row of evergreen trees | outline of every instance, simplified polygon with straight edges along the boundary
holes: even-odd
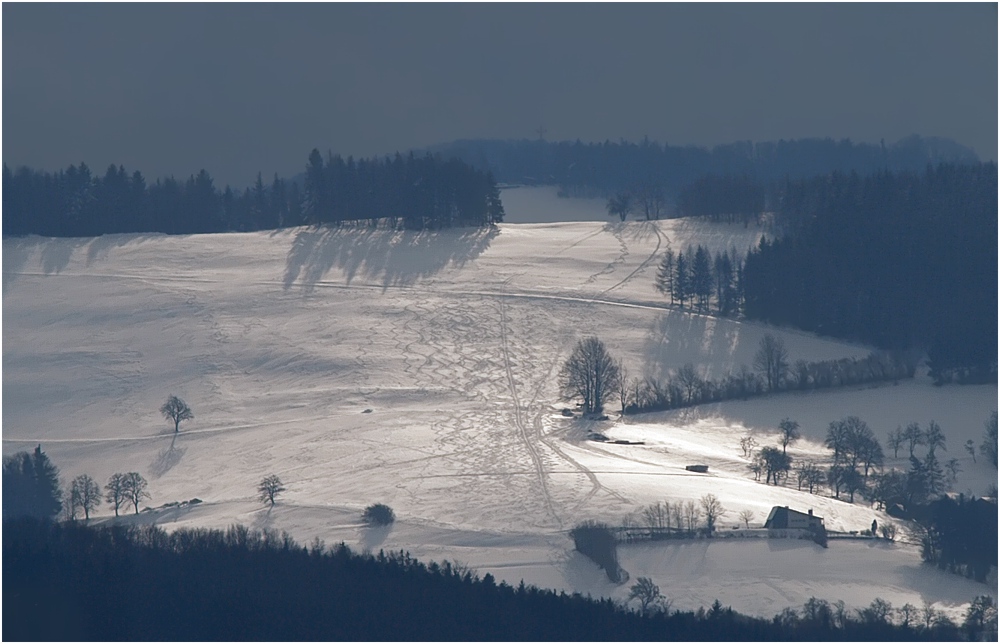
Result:
[[[791,608],[772,619],[745,616],[716,602],[709,610],[634,612],[613,601],[542,590],[522,583],[516,588],[448,562],[424,564],[403,553],[358,556],[342,544],[328,549],[317,539],[306,549],[286,535],[234,526],[227,531],[182,529],[169,533],[156,526],[116,526],[97,528],[24,520],[3,522],[3,639],[8,640],[116,640],[431,641],[512,641],[815,640],[838,639],[858,641],[976,639],[995,626],[995,614],[979,616],[964,630],[932,611],[926,623],[893,623],[891,606],[882,601],[877,610],[850,612],[843,604],[811,599],[801,612]]]
[[[717,312],[724,316],[733,315],[740,310],[742,302],[742,282],[743,258],[735,248],[712,255],[700,244],[695,248],[690,245],[686,250],[676,253],[668,246],[659,265],[655,283],[657,290],[670,297],[671,304],[678,304],[683,308],[686,302],[701,312],[707,312],[714,297]]]
[[[965,382],[997,380],[997,165],[990,164],[929,166],[923,174],[878,173],[867,177],[839,174],[787,183],[777,216],[782,236],[774,241],[763,240],[746,258],[741,283],[746,317],[874,344],[882,348],[922,348],[928,351],[933,374],[939,382],[954,380]]]
[[[491,176],[457,160],[414,156],[356,160],[327,154],[325,161],[316,149],[310,155],[303,186],[276,177],[266,184],[259,174],[253,186],[241,192],[227,186],[220,192],[205,169],[181,182],[171,177],[149,184],[140,171],[129,173],[121,166],[110,165],[103,176],[96,175],[83,163],[52,174],[21,167],[13,171],[3,164],[3,235],[12,236],[32,234],[60,237],[76,237],[118,233],[150,233],[185,234],[278,229],[287,226],[382,220],[412,229],[431,229],[455,226],[482,226],[502,221],[504,214],[499,192]]]

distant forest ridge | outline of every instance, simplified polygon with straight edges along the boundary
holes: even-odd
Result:
[[[13,171],[3,165],[3,236],[36,235],[59,237],[83,237],[117,233],[147,233],[188,234],[269,230],[292,226],[364,221],[414,230],[446,228],[453,226],[484,226],[502,221],[504,214],[497,185],[488,171],[480,171],[454,158],[410,155],[356,160],[312,150],[303,182],[287,181],[277,176],[267,185],[259,173],[254,186],[238,193],[227,186],[221,192],[205,169],[181,182],[172,177],[149,183],[139,170],[130,173],[122,166],[110,165],[103,175],[94,174],[84,162],[55,173],[41,172],[22,166]]]
[[[944,163],[977,164],[980,160],[972,150],[949,139],[913,135],[891,144],[854,143],[847,139],[817,138],[763,142],[740,141],[711,148],[662,144],[646,139],[638,143],[624,141],[592,143],[573,141],[551,142],[543,140],[460,140],[430,147],[427,152],[445,157],[455,157],[481,170],[490,171],[499,182],[509,184],[558,185],[566,195],[605,197],[624,190],[636,190],[639,185],[653,183],[673,201],[683,188],[708,175],[747,177],[760,184],[789,179],[807,178],[836,172],[869,175],[880,171],[903,172],[921,172],[929,165]]]

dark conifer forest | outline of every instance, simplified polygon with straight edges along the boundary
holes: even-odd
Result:
[[[89,527],[23,519],[3,522],[3,640],[11,640],[406,641],[515,641],[922,640],[961,639],[962,631],[947,618],[926,627],[893,625],[882,611],[864,609],[857,616],[823,600],[811,599],[800,612],[790,609],[770,619],[745,616],[719,604],[693,612],[671,611],[642,615],[607,599],[598,600],[521,585],[514,587],[448,563],[420,563],[404,553],[357,555],[342,544],[328,549],[320,541],[303,548],[286,535],[232,526],[227,531],[182,529],[168,534],[156,526]]]
[[[315,149],[309,157],[303,186],[276,176],[268,183],[259,174],[253,186],[240,192],[227,187],[220,191],[205,169],[181,182],[172,177],[149,183],[139,170],[130,174],[124,167],[111,165],[103,175],[96,175],[83,163],[52,174],[21,167],[13,171],[3,165],[3,235],[10,236],[34,234],[57,237],[76,237],[118,233],[149,233],[186,234],[267,230],[307,224],[334,224],[349,221],[386,222],[389,226],[420,230],[462,226],[481,226],[503,221],[503,209],[493,177],[457,160],[397,155],[392,158],[356,160],[327,154],[326,159]]]
[[[885,349],[922,348],[927,350],[933,375],[939,381],[980,382],[997,381],[997,167],[993,163],[970,165],[939,165],[917,173],[837,174],[787,183],[777,214],[779,239],[763,241],[746,259],[743,277],[744,312],[748,317],[870,343]]]

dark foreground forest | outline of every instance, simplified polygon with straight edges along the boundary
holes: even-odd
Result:
[[[651,611],[644,615],[609,600],[557,593],[522,585],[515,588],[452,564],[420,563],[404,553],[357,555],[343,545],[326,549],[320,541],[303,548],[287,536],[235,526],[226,531],[184,530],[168,533],[154,526],[116,526],[96,528],[28,519],[3,521],[3,640],[536,640],[558,641],[639,640],[946,640],[982,637],[984,625],[975,619],[961,628],[939,616],[925,625],[915,618],[909,627],[891,623],[882,603],[857,612],[845,611],[843,606],[813,599],[800,610],[789,609],[771,619],[748,617],[716,603],[709,609],[692,612]]]

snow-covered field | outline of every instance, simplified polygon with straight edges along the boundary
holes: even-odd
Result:
[[[826,424],[847,415],[861,416],[881,437],[901,423],[936,421],[945,429],[948,453],[962,462],[956,489],[982,494],[997,474],[990,464],[974,463],[961,446],[968,437],[979,443],[984,419],[997,407],[997,386],[934,388],[926,378],[881,387],[787,395],[598,423],[562,418],[555,374],[580,337],[598,334],[635,375],[659,376],[690,361],[711,378],[750,362],[764,333],[781,334],[793,360],[864,356],[870,348],[787,330],[667,309],[652,284],[660,252],[692,243],[745,251],[762,233],[753,228],[684,221],[636,222],[562,221],[575,203],[593,220],[601,202],[556,199],[551,188],[505,190],[504,201],[511,220],[551,222],[504,224],[496,231],[460,230],[420,234],[363,229],[184,236],[140,235],[77,239],[5,239],[3,243],[3,453],[9,454],[41,443],[67,481],[84,472],[102,481],[116,471],[138,471],[150,481],[151,507],[198,497],[201,505],[152,510],[132,519],[172,527],[246,525],[286,530],[302,543],[316,537],[364,549],[404,549],[421,558],[459,560],[509,581],[624,598],[628,587],[611,585],[596,567],[574,551],[565,531],[584,518],[612,521],[653,501],[696,499],[711,491],[727,509],[722,528],[736,525],[739,511],[752,508],[760,525],[773,504],[813,510],[833,529],[860,530],[889,518],[863,505],[755,483],[737,444],[747,430],[767,445],[781,417],[799,420],[806,438],[789,449],[794,457],[821,457]],[[826,551],[806,542],[728,541],[622,546],[620,560],[632,577],[651,576],[680,609],[710,604],[715,598],[739,610],[770,615],[814,596],[865,606],[877,595],[898,604],[929,601],[954,612],[987,587],[923,566],[913,545],[836,541]],[[196,413],[176,437],[157,410],[170,393],[185,399]],[[399,520],[388,530],[362,528],[359,512],[373,501],[392,505]],[[288,486],[272,511],[255,502],[256,483],[273,472]],[[594,430],[646,445],[599,444],[584,440]],[[710,465],[707,476],[683,470],[691,462]]]

